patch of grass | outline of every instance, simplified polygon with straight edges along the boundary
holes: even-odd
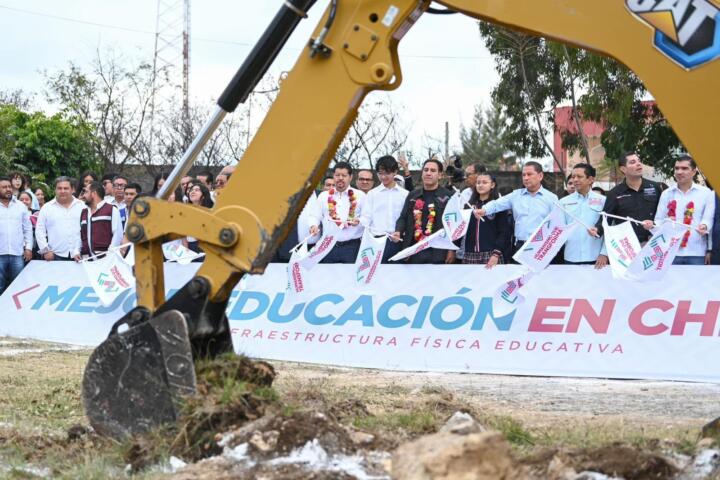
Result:
[[[527,430],[525,428],[521,422],[509,416],[498,416],[491,418],[487,425],[492,429],[500,431],[511,444],[522,446],[530,446],[536,443],[534,436]]]
[[[425,410],[418,411],[385,413],[377,416],[363,416],[355,417],[352,423],[355,428],[376,433],[398,433],[398,431],[404,432],[408,436],[414,436],[422,434],[434,432],[437,428],[439,420],[432,412]]]

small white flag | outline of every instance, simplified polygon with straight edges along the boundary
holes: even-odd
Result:
[[[526,269],[526,272],[517,277],[513,277],[501,285],[495,292],[493,296],[493,314],[496,318],[504,316],[510,313],[526,300],[524,296],[520,291],[530,280],[536,273]]]
[[[465,236],[469,225],[470,216],[472,213],[472,209],[463,209],[464,203],[460,192],[456,192],[449,200],[442,216],[443,225],[449,237],[453,242]]]
[[[179,239],[166,243],[162,245],[162,250],[165,257],[168,261],[174,261],[182,265],[190,264],[194,259],[204,255],[192,251],[184,246],[181,239]]]
[[[311,269],[326,257],[334,247],[337,241],[337,237],[340,229],[333,221],[323,220],[323,235],[317,243],[313,247],[304,258],[299,260],[300,264],[305,268],[309,270]]]
[[[535,272],[539,272],[546,268],[556,255],[578,225],[575,221],[568,224],[565,223],[565,213],[556,206],[553,209],[513,257],[517,262],[526,266]]]
[[[388,260],[391,261],[398,261],[411,256],[429,248],[432,248],[448,250],[458,250],[458,248],[448,237],[447,231],[443,228],[413,245],[402,250]]]
[[[129,247],[125,257],[124,258],[125,263],[129,265],[130,267],[134,267],[135,261],[134,248],[134,244],[131,244]]]
[[[304,280],[303,269],[301,265],[301,260],[305,258],[308,254],[307,242],[304,242],[292,251],[292,254],[287,266],[287,283],[285,291],[285,299],[293,301],[306,291],[305,281]]]
[[[617,279],[625,279],[629,278],[627,271],[631,263],[638,255],[641,249],[640,244],[629,220],[613,226],[608,226],[607,219],[604,215],[602,221],[603,225],[605,245],[610,264],[613,277]]]
[[[387,235],[376,236],[371,233],[369,228],[365,228],[355,265],[355,270],[356,284],[359,286],[368,286],[377,275],[382,263],[383,254],[385,250],[387,239]]]
[[[126,290],[132,287],[135,282],[135,280],[130,267],[117,252],[112,251],[107,253],[104,257],[93,261],[83,261],[82,265],[89,279],[91,285],[103,306],[109,306]]]
[[[630,264],[626,273],[627,277],[637,281],[658,281],[662,279],[668,270],[679,250],[683,234],[685,233],[686,229],[679,226],[672,222],[664,222],[655,230],[653,236]]]

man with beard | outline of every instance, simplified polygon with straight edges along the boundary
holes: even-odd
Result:
[[[439,182],[443,172],[443,163],[433,158],[424,162],[422,169],[422,188],[417,189],[408,194],[399,217],[396,223],[396,227],[391,239],[396,242],[402,240],[403,249],[415,244],[443,228],[442,217],[445,207],[452,194],[448,189],[440,186]],[[445,263],[452,264],[455,260],[455,252],[451,250],[429,248],[407,258],[407,263],[422,264],[440,264]]]
[[[0,177],[0,295],[10,285],[24,267],[24,261],[29,261],[32,257],[33,240],[32,235],[32,226],[28,209],[18,200],[13,195],[13,189],[10,177]]]
[[[633,229],[640,243],[643,244],[649,240],[650,236],[648,229],[652,228],[660,196],[665,188],[663,184],[643,178],[643,164],[636,152],[627,152],[619,159],[619,168],[625,176],[624,180],[607,193],[606,201],[603,210],[606,213],[622,217],[629,217],[644,223],[641,225],[631,222]],[[591,234],[603,235],[602,217],[596,222],[596,228],[591,230]],[[609,217],[607,221],[610,226],[625,221]]]
[[[123,229],[120,214],[117,207],[103,200],[103,186],[98,182],[92,182],[84,187],[83,194],[86,208],[82,210],[80,218],[80,237],[81,245],[79,251],[73,256],[77,262],[84,256],[92,256],[109,251],[109,247],[117,247],[121,244],[123,236]]]
[[[366,193],[349,187],[353,171],[351,165],[346,162],[337,162],[333,169],[334,186],[318,195],[318,207],[309,214],[311,235],[318,235],[323,220],[333,223],[339,227],[336,244],[322,261],[322,263],[342,263],[351,264],[355,262],[359,249],[363,232],[363,226],[359,224]]]

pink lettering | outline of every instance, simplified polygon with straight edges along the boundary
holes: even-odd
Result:
[[[689,313],[691,302],[686,300],[679,301],[671,331],[671,336],[683,336],[686,324],[692,322],[702,323],[700,336],[713,336],[713,334],[720,309],[720,301],[708,301],[705,313]]]
[[[643,317],[646,312],[651,309],[658,309],[665,312],[673,308],[673,304],[664,300],[649,300],[637,305],[631,312],[629,318],[629,325],[632,331],[640,335],[650,336],[660,334],[668,330],[668,327],[662,323],[652,326],[646,325],[643,321]]]
[[[600,313],[595,312],[590,302],[586,299],[576,299],[573,304],[565,333],[577,333],[582,319],[585,318],[590,326],[594,333],[599,333],[603,334],[607,333],[616,301],[615,299],[608,300],[604,300],[602,306]]]
[[[535,310],[533,313],[528,330],[530,332],[540,332],[559,333],[563,331],[563,325],[551,323],[549,324],[545,323],[545,320],[554,319],[564,319],[565,315],[565,311],[549,311],[548,307],[568,307],[572,304],[572,299],[538,299]]]

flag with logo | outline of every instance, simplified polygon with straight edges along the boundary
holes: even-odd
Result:
[[[341,229],[332,221],[325,219],[323,221],[323,235],[313,247],[299,262],[301,266],[309,270],[311,269],[326,257],[335,245],[337,241],[337,237]]]
[[[369,228],[365,228],[355,265],[355,270],[356,284],[361,287],[369,285],[377,275],[382,263],[382,259],[386,244],[387,238],[385,234],[378,236],[371,233]]]
[[[683,234],[688,230],[680,227],[673,222],[664,222],[658,228],[654,230],[652,237],[630,264],[626,273],[628,277],[636,281],[658,281],[662,279],[668,270],[679,250]]]
[[[633,260],[637,257],[641,249],[640,244],[630,222],[626,221],[614,226],[609,226],[607,222],[607,217],[603,215],[602,223],[603,225],[605,246],[609,260],[613,277],[619,279],[628,279],[628,269]]]
[[[574,220],[568,224],[565,223],[565,213],[555,205],[550,213],[530,236],[521,248],[517,251],[513,257],[517,262],[524,265],[535,272],[542,271],[553,259],[578,225]]]
[[[287,265],[287,283],[285,291],[285,299],[294,300],[298,298],[306,289],[301,262],[308,254],[307,242],[306,241],[302,243],[292,251],[291,257]]]
[[[464,204],[460,192],[456,192],[450,199],[446,206],[442,217],[443,225],[449,237],[453,242],[465,236],[469,225],[470,216],[472,213],[472,209],[463,209]]]
[[[126,290],[134,286],[135,280],[130,267],[116,251],[111,251],[101,258],[97,258],[92,261],[86,260],[82,262],[83,267],[90,281],[90,284],[98,297],[103,306],[109,306]]]
[[[458,248],[448,237],[447,231],[444,228],[434,233],[415,244],[402,250],[388,260],[391,261],[398,261],[404,259],[429,248],[432,248],[448,250],[458,250]]]
[[[492,298],[493,310],[493,316],[496,318],[504,316],[515,310],[520,304],[524,302],[525,298],[521,290],[530,280],[536,273],[530,270],[525,270],[525,272],[515,278],[515,276],[502,284],[494,293]]]
[[[183,245],[181,238],[162,245],[162,249],[165,259],[169,261],[174,261],[182,265],[190,264],[194,259],[204,255],[199,253],[194,252]]]

